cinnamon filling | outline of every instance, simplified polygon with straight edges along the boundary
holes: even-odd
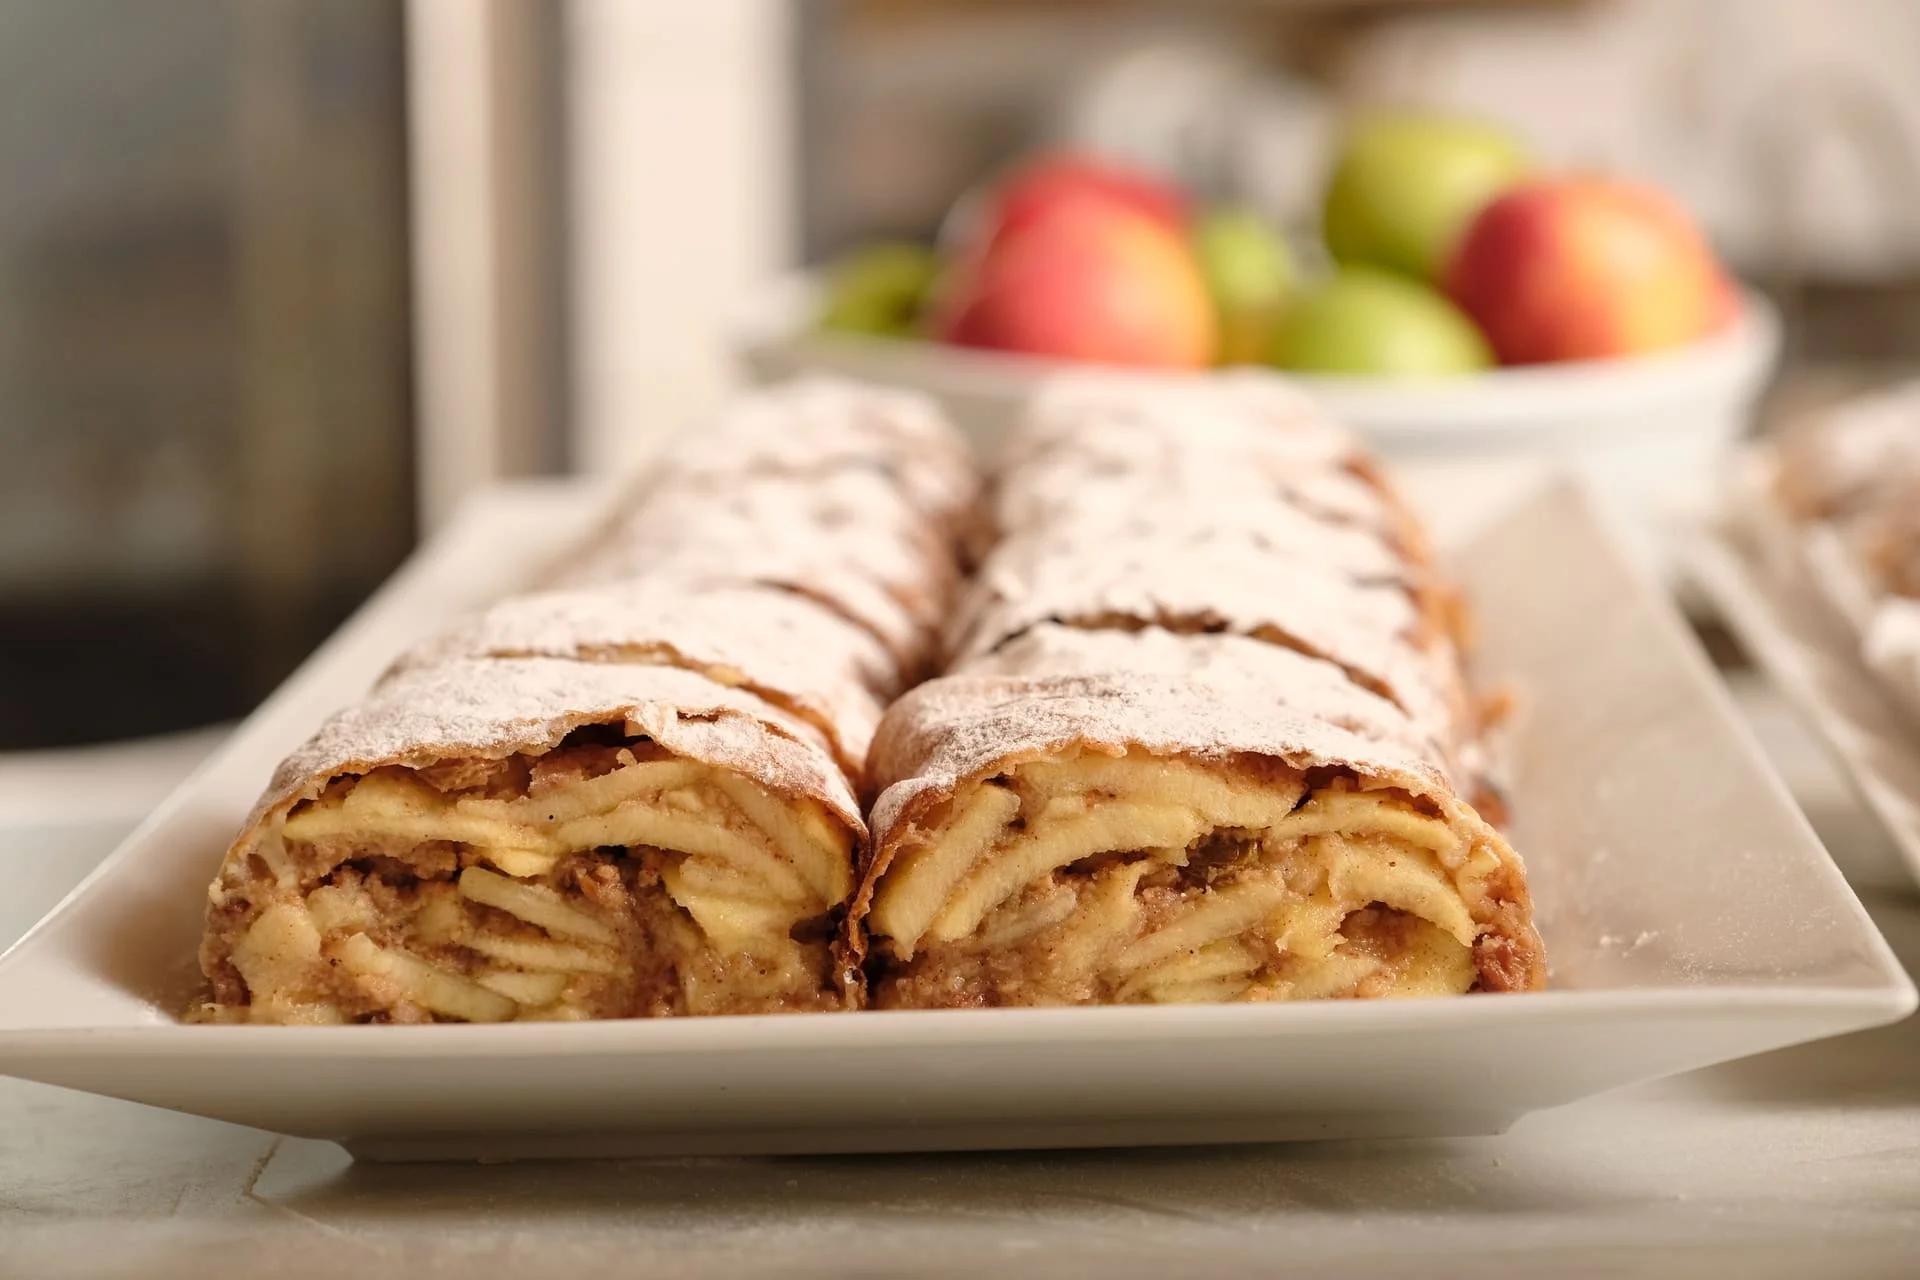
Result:
[[[1498,859],[1425,803],[1393,788],[1370,789],[1335,770],[1302,773],[1253,757],[1225,766],[1135,755],[1035,761],[980,785],[936,822],[938,837],[900,847],[876,890],[869,922],[875,937],[874,1001],[878,1008],[1195,1002],[1456,994],[1487,984],[1477,953],[1482,919],[1497,909]]]
[[[392,766],[333,782],[320,797],[297,807],[250,856],[248,880],[218,906],[205,951],[215,1000],[202,1015],[213,1020],[296,1022],[564,1019],[836,1009],[847,1006],[826,922],[851,890],[850,839],[817,804],[777,799],[743,777],[669,756],[647,741],[602,741],[608,732],[585,729],[545,756],[452,760],[415,770]]]

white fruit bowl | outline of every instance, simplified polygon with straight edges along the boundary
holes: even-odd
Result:
[[[1461,378],[1418,382],[1314,375],[1295,379],[1391,460],[1525,456],[1570,465],[1619,511],[1642,552],[1665,566],[1664,533],[1676,517],[1701,510],[1715,491],[1729,447],[1745,432],[1779,351],[1779,316],[1765,298],[1747,293],[1737,323],[1712,338],[1674,351],[1641,357],[1498,369]],[[807,272],[771,280],[738,310],[731,335],[735,352],[754,381],[770,381],[804,372],[832,372],[937,395],[983,448],[991,448],[1039,381],[1073,366],[1057,361],[920,342],[813,331],[822,281]]]

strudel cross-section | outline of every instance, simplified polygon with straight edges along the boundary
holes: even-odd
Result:
[[[964,445],[925,400],[818,380],[750,396],[661,464],[543,590],[507,600],[423,643],[282,765],[212,882],[201,959],[210,990],[195,1016],[208,1021],[286,1023],[479,1021],[857,1009],[866,990],[844,923],[866,837],[861,809],[868,742],[885,705],[929,666],[949,607],[976,482]]]
[[[1545,968],[1521,861],[1470,800],[1483,787],[1480,712],[1463,676],[1464,615],[1408,514],[1354,443],[1287,388],[1252,377],[1174,387],[1101,380],[1067,383],[1040,397],[1008,444],[990,505],[996,537],[954,625],[955,663],[890,707],[869,760],[880,792],[849,940],[864,951],[876,1008],[1304,999],[1524,991],[1544,985]]]

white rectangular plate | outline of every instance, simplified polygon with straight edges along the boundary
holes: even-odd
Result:
[[[1882,822],[1915,879],[1920,881],[1920,728],[1860,657],[1859,633],[1834,605],[1833,593],[1811,579],[1799,546],[1772,546],[1764,554],[1736,529],[1716,525],[1700,529],[1683,547],[1683,560],[1692,580],[1810,728],[1828,743],[1868,806]]]
[[[1513,680],[1528,709],[1516,731],[1518,845],[1529,864],[1556,989],[1526,996],[1295,1005],[917,1012],[490,1026],[200,1027],[173,1020],[192,994],[205,883],[272,765],[328,712],[363,689],[399,647],[457,610],[513,587],[591,520],[599,499],[567,485],[508,489],[471,508],[276,695],[50,918],[0,960],[0,1072],[305,1136],[336,1139],[368,1158],[895,1150],[1494,1133],[1525,1112],[1641,1080],[1900,1018],[1914,1007],[1914,990],[1736,717],[1727,695],[1665,598],[1633,569],[1577,488],[1453,470],[1443,484],[1410,477],[1441,529],[1473,543],[1459,559],[1483,619],[1486,667]]]

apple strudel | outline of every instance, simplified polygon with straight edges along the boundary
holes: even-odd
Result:
[[[1112,670],[1096,675],[950,675],[918,687],[890,709],[875,745],[875,766],[886,786],[871,816],[875,843],[852,914],[865,929],[875,1007],[953,1007],[1399,996],[1530,990],[1544,984],[1544,966],[1521,864],[1499,834],[1458,797],[1402,712],[1317,660],[1232,637],[1206,637],[1207,644],[1252,645],[1184,673]],[[1155,641],[1120,635],[1113,644]]]
[[[926,399],[824,382],[805,382],[750,395],[667,456],[557,576],[572,588],[510,598],[404,654],[364,701],[340,713],[282,766],[212,883],[202,962],[211,991],[201,1018],[266,1022],[494,1020],[833,1010],[859,1006],[865,991],[842,927],[866,833],[859,804],[867,746],[881,708],[930,658],[959,573],[956,556],[978,485],[963,444]]]
[[[907,693],[884,716],[869,759],[876,787],[870,854],[850,917],[879,1008],[1370,997],[1534,990],[1546,975],[1521,862],[1475,804],[1498,805],[1486,786],[1482,710],[1465,681],[1466,614],[1415,520],[1355,441],[1283,384],[1238,374],[1200,385],[1075,378],[1039,396],[1008,440],[989,501],[993,535],[952,629],[948,674]]]
[[[458,661],[398,670],[361,703],[339,714],[282,766],[213,881],[201,959],[212,991],[199,1016],[215,1022],[484,1021],[840,1009],[859,1003],[860,987],[834,937],[864,830],[853,794],[815,729],[756,697],[679,668],[527,659]]]

